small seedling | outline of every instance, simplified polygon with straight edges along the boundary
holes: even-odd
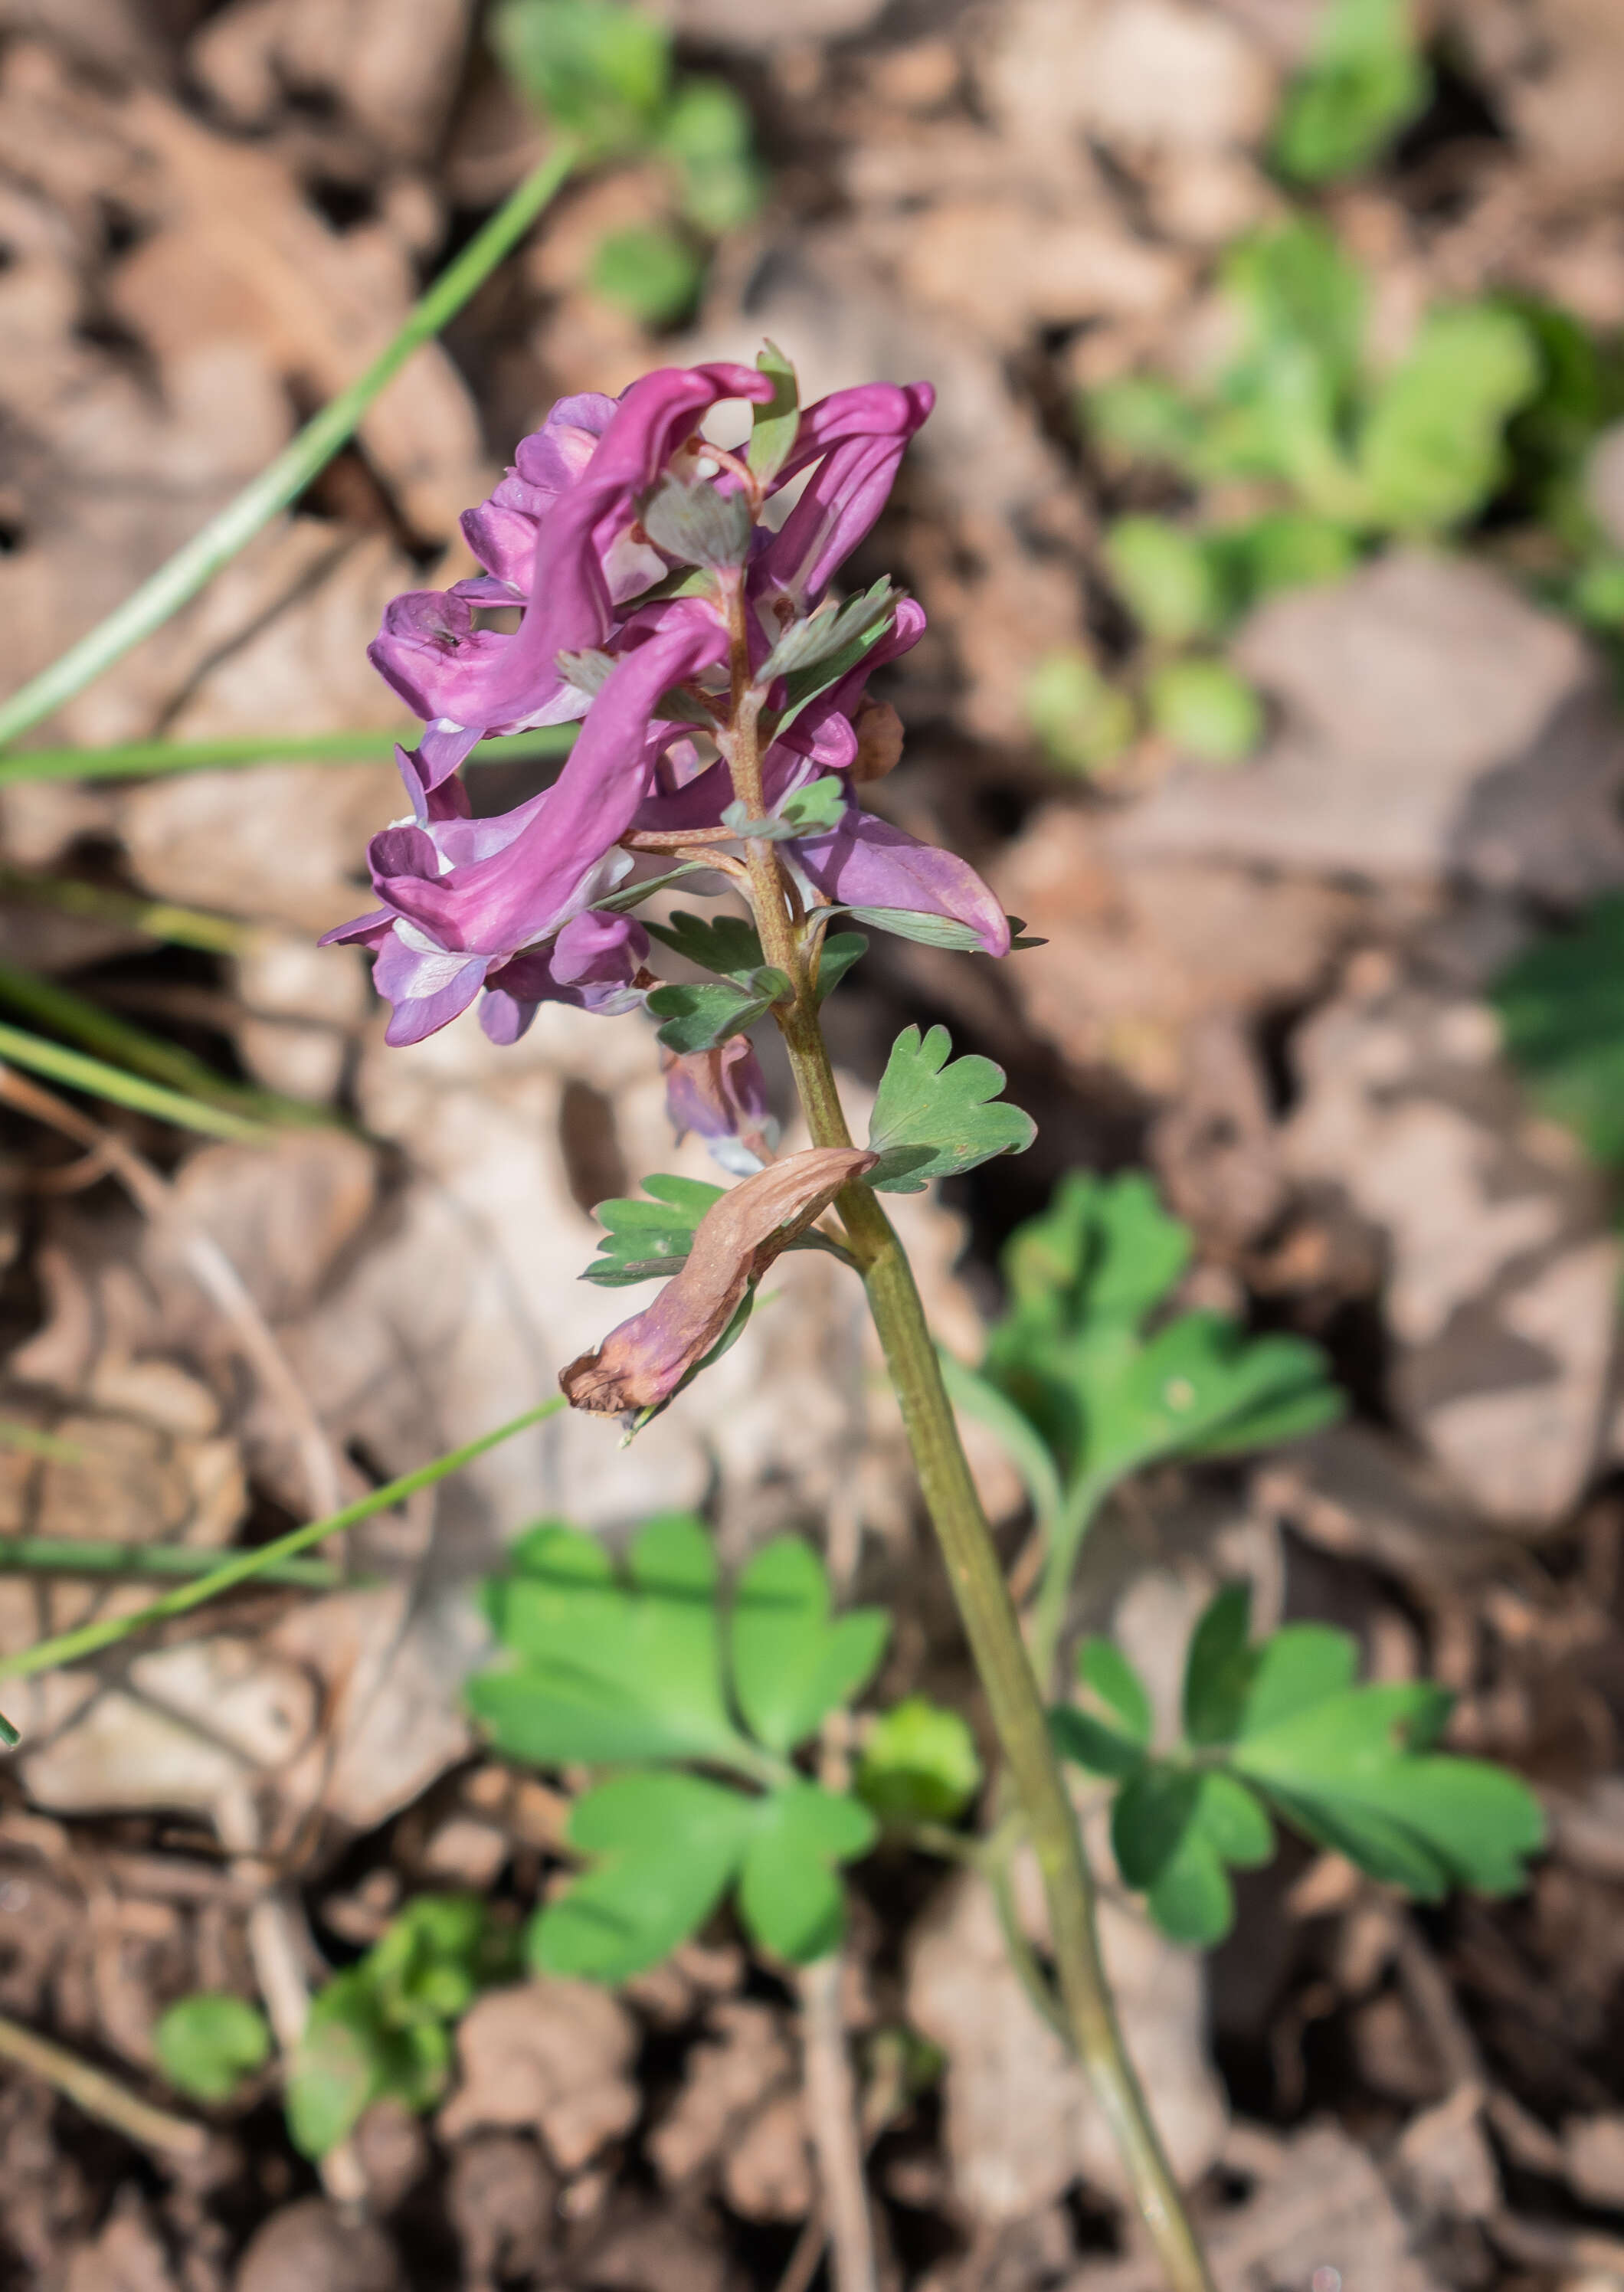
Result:
[[[284,2093],[289,2135],[301,2154],[320,2159],[347,2138],[367,2107],[389,2095],[417,2112],[432,2107],[445,2089],[451,2064],[452,2030],[483,1986],[504,1976],[512,1964],[511,1940],[476,1897],[424,1894],[411,1901],[358,1963],[332,1975],[314,1995],[301,2040],[284,2067]],[[169,2007],[154,2031],[160,2067],[178,2088],[198,2100],[218,2105],[234,2101],[270,2059],[273,2041],[261,2010],[236,1996],[200,1992]]]
[[[949,1385],[957,1400],[1001,1437],[1026,1479],[1047,1552],[1034,1636],[1035,1658],[1046,1671],[1057,1642],[1078,1551],[1101,1502],[1125,1478],[1161,1459],[1232,1455],[1297,1437],[1336,1419],[1344,1404],[1316,1345],[1288,1334],[1251,1337],[1234,1321],[1211,1311],[1173,1311],[1172,1297],[1192,1257],[1191,1231],[1162,1209],[1148,1180],[1135,1173],[1110,1180],[1075,1173],[1062,1182],[1048,1210],[1018,1228],[1003,1254],[1009,1306],[991,1329],[979,1372],[954,1364]]]
[[[1425,109],[1432,93],[1432,75],[1418,48],[1411,0],[1331,0],[1317,18],[1313,49],[1305,66],[1289,86],[1273,132],[1270,152],[1281,174],[1301,184],[1320,184],[1356,172],[1378,157],[1394,138]]]
[[[1235,763],[1256,748],[1264,722],[1259,702],[1220,650],[1247,614],[1280,590],[1339,579],[1368,554],[1396,544],[1471,537],[1513,565],[1537,564],[1536,593],[1606,634],[1624,634],[1624,560],[1598,528],[1586,496],[1585,464],[1597,435],[1624,408],[1624,363],[1569,316],[1526,298],[1501,295],[1428,310],[1396,364],[1379,364],[1367,349],[1368,281],[1321,220],[1303,215],[1233,245],[1220,267],[1232,346],[1224,364],[1198,388],[1149,374],[1125,377],[1086,393],[1079,408],[1085,433],[1109,472],[1160,471],[1189,496],[1177,512],[1125,514],[1106,529],[1104,568],[1140,638],[1119,682],[1072,651],[1050,656],[1028,689],[1029,721],[1053,761],[1078,771],[1109,771],[1145,728],[1182,753],[1216,764]],[[1356,0],[1337,13],[1370,31],[1384,9]],[[1254,505],[1240,518],[1228,504],[1240,496]],[[1538,548],[1525,545],[1529,525],[1540,529]]]
[[[491,40],[499,62],[518,91],[554,128],[578,140],[590,163],[642,159],[655,164],[666,181],[666,216],[606,235],[592,255],[587,279],[594,292],[654,329],[674,326],[694,308],[715,243],[752,219],[760,205],[764,186],[747,109],[726,80],[675,70],[669,30],[653,12],[624,0],[501,0],[491,19]]]

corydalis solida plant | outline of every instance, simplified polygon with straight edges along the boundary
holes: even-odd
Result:
[[[657,1305],[623,1323],[562,1378],[573,1403],[644,1421],[736,1331],[760,1274],[783,1247],[830,1246],[860,1274],[901,1406],[920,1481],[1045,1886],[1064,2023],[1117,2135],[1139,2206],[1176,2292],[1206,2292],[1209,2279],[1124,2050],[1098,1958],[1090,1877],[1033,1672],[959,1439],[910,1270],[879,1198],[1030,1143],[1030,1121],[993,1099],[1003,1075],[987,1060],[947,1061],[946,1034],[906,1029],[891,1055],[867,1150],[852,1141],[819,1022],[820,997],[866,942],[828,928],[842,912],[885,931],[1004,956],[1013,927],[973,868],[865,810],[855,792],[897,761],[900,726],[865,690],[872,671],[917,642],[925,617],[886,583],[836,606],[829,585],[883,509],[908,442],[932,408],[930,386],[862,385],[800,410],[793,370],[770,345],[755,369],[724,364],[651,373],[620,397],[563,399],[464,529],[485,573],[448,591],[402,596],[389,608],[372,659],[426,724],[416,750],[400,755],[413,817],[373,838],[368,862],[380,908],[329,936],[370,947],[395,1044],[417,1042],[480,1000],[486,1032],[511,1043],[546,1000],[609,1013],[647,1004],[675,1060],[702,1061],[770,1014],[781,1034],[813,1145],[714,1198],[688,1181],[651,1180],[659,1207],[617,1204],[609,1282],[673,1276]],[[475,819],[456,772],[483,736],[576,720],[581,730],[555,785],[499,819]],[[770,1150],[758,1075],[734,1059],[669,1075],[675,1120],[734,1149],[733,1170]],[[694,892],[740,893],[751,916],[637,922],[641,854],[690,873]],[[697,427],[725,399],[755,407],[748,444],[717,448]],[[649,965],[655,940],[699,962],[710,981],[662,985]],[[479,625],[484,607],[519,608],[519,626],[506,634]],[[797,479],[802,489],[780,521],[776,497]],[[840,1239],[812,1230],[832,1210]]]

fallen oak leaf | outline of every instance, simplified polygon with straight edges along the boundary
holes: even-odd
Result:
[[[599,1414],[637,1414],[661,1406],[728,1331],[746,1295],[780,1254],[826,1210],[844,1186],[871,1170],[879,1158],[871,1151],[850,1148],[810,1150],[768,1166],[721,1196],[699,1223],[691,1253],[654,1304],[616,1328],[597,1351],[581,1356],[562,1371],[560,1384],[572,1406]]]

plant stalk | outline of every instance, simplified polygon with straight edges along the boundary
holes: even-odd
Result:
[[[1212,2281],[1124,2045],[1099,1953],[1093,1886],[1074,1812],[1048,1734],[1044,1705],[941,1379],[939,1362],[906,1255],[877,1196],[860,1184],[846,1189],[836,1202],[861,1267],[872,1313],[900,1404],[922,1489],[1016,1797],[1025,1815],[1047,1903],[1053,1952],[1071,2040],[1115,2136],[1135,2197],[1172,2292],[1212,2292]],[[827,1147],[852,1142],[814,1010],[789,1013],[784,1036],[814,1142]]]
[[[915,1465],[995,1730],[1039,1868],[1048,1910],[1052,1947],[1069,2036],[1118,2143],[1135,2202],[1172,2292],[1214,2292],[1212,2280],[1125,2047],[1099,1953],[1093,1886],[1077,1820],[1048,1733],[1045,1705],[965,1453],[909,1260],[877,1194],[856,1182],[836,1198],[901,1410]],[[824,1149],[852,1145],[777,851],[759,837],[747,843],[751,892],[764,955],[793,981],[793,996],[774,1008],[813,1142]],[[734,625],[731,724],[717,736],[739,796],[752,812],[760,811],[762,780],[757,713],[743,640],[742,600],[730,598]]]

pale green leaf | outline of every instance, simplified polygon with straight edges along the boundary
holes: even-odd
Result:
[[[1005,1081],[1003,1070],[985,1057],[971,1056],[949,1063],[950,1038],[945,1027],[933,1027],[922,1039],[917,1027],[909,1026],[896,1038],[876,1097],[868,1142],[883,1158],[867,1182],[879,1190],[916,1193],[932,1178],[966,1172],[998,1155],[1026,1150],[1037,1133],[1030,1117],[996,1098]]]

